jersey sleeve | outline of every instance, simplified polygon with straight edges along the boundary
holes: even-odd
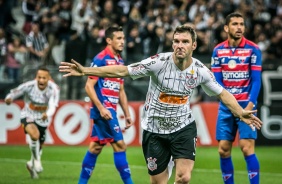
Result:
[[[211,71],[213,72],[217,82],[222,86],[224,86],[223,83],[223,78],[221,65],[217,55],[217,50],[216,47],[213,51],[211,59]]]
[[[222,92],[223,88],[216,80],[216,79],[212,72],[206,67],[204,67],[202,72],[201,72],[203,80],[201,84],[202,89],[204,90],[206,94],[210,96],[214,96],[218,95]]]
[[[97,57],[98,56],[94,57],[90,66],[91,67],[98,67],[105,66],[104,60],[99,58]],[[100,78],[96,76],[89,76],[90,79],[93,79],[98,80]]]
[[[163,63],[163,62],[158,59],[159,57],[160,56],[156,55],[136,63],[131,64],[127,66],[128,68],[129,74],[130,76],[133,80],[136,79],[146,76],[150,76],[154,74],[154,72],[156,72],[162,67]]]
[[[262,62],[261,51],[257,47],[253,49],[253,53],[251,57],[251,85],[250,98],[249,100],[254,104],[258,103],[257,102],[257,99],[260,91],[261,85],[261,80]]]
[[[46,114],[48,117],[52,116],[55,112],[55,111],[59,104],[59,100],[60,90],[58,86],[54,83],[52,83],[52,89],[53,87],[52,93],[49,100],[48,104],[48,108],[46,112]]]
[[[28,82],[24,83],[13,89],[12,88],[9,94],[6,94],[8,95],[4,98],[6,99],[11,98],[13,100],[23,95],[27,89],[28,88],[28,84],[31,82]]]

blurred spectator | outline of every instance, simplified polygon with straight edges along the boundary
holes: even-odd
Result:
[[[5,63],[8,76],[8,79],[13,82],[16,83],[22,82],[20,80],[20,70],[23,65],[24,65],[25,61],[25,55],[27,51],[26,47],[24,45],[21,41],[19,37],[14,37],[12,42],[8,44],[8,49],[6,63]]]
[[[96,55],[102,50],[103,50],[106,45],[106,43],[104,37],[99,35],[99,27],[97,26],[95,26],[91,29],[90,34],[88,39],[87,54],[87,65],[91,66],[90,65],[90,64],[95,55]]]
[[[70,35],[70,40],[66,42],[65,51],[65,60],[70,63],[71,59],[73,59],[80,62],[80,64],[84,66],[86,65],[87,43],[86,41],[82,40],[76,30],[71,30]],[[71,78],[67,78],[67,87],[68,91],[67,95],[67,99],[81,99],[81,92],[84,88],[83,87],[85,83],[84,81],[83,83],[83,78],[77,77],[69,77]]]
[[[46,54],[46,60],[48,60],[50,64],[53,63],[54,63],[54,59],[52,56],[52,50],[54,46],[58,44],[58,38],[56,37],[58,30],[60,26],[60,19],[58,15],[58,12],[60,7],[59,3],[54,3],[51,8],[46,10],[42,15],[41,19],[42,27],[42,33],[46,36],[49,46],[48,52]]]
[[[36,21],[31,24],[32,28],[30,33],[26,36],[26,46],[29,52],[29,59],[27,64],[38,66],[45,64],[49,64],[47,60],[46,63],[44,63],[46,54],[49,48],[49,45],[45,36],[40,30],[39,23],[40,22]]]
[[[38,21],[39,17],[39,13],[41,8],[41,3],[39,1],[35,0],[23,0],[22,5],[22,10],[25,16],[25,21],[22,29],[25,34],[29,34],[29,33],[31,30],[31,25],[33,21]]]
[[[70,39],[70,35],[72,20],[72,4],[71,0],[59,0],[60,8],[58,12],[58,14],[60,21],[59,27],[57,33],[57,37],[59,40],[60,41],[67,41]]]
[[[165,38],[163,48],[163,52],[171,52],[173,51],[172,47],[173,35],[174,31],[173,33],[173,29],[168,29],[165,33]]]
[[[6,60],[7,50],[7,45],[5,36],[5,32],[3,28],[0,27],[0,81],[5,79],[4,73],[5,69],[5,65],[4,64]]]
[[[104,1],[103,7],[101,11],[100,12],[99,16],[102,18],[108,18],[111,23],[117,23],[118,17],[119,17],[117,9],[118,9],[118,5],[117,7],[116,5],[114,9],[114,2],[111,0],[108,0]]]
[[[104,44],[104,31],[110,25],[118,24],[123,26],[127,38],[125,44],[126,48],[122,54],[129,59],[125,62],[133,62],[138,58],[145,58],[160,51],[167,52],[171,51],[171,34],[174,34],[170,30],[181,24],[194,24],[198,35],[197,44],[197,48],[193,53],[198,57],[208,66],[210,62],[211,49],[217,44],[226,39],[226,34],[223,29],[225,15],[235,11],[241,12],[246,17],[245,22],[246,28],[245,33],[245,37],[258,44],[262,52],[263,62],[264,66],[271,64],[273,69],[281,64],[282,43],[280,38],[282,27],[282,0],[201,0],[103,0],[22,0],[21,3],[23,12],[25,16],[25,23],[23,27],[26,34],[31,30],[31,21],[38,20],[42,26],[42,32],[47,38],[50,52],[45,54],[46,60],[46,64],[52,64],[54,59],[56,64],[63,60],[64,54],[59,54],[64,52],[65,44],[70,38],[70,32],[71,28],[75,29],[79,34],[80,41],[87,41],[88,46],[86,55],[88,63],[92,58]],[[19,37],[21,30],[12,30],[13,26],[8,26],[14,24],[11,8],[16,1],[0,0],[0,27],[4,25],[6,42],[10,42],[10,35],[17,34]],[[84,27],[87,27],[89,34],[85,34]],[[53,50],[53,46],[57,48]]]
[[[8,0],[0,0],[0,28],[4,28],[4,29],[8,27],[11,23],[15,24],[16,22],[16,21],[13,16],[12,13],[11,7],[10,7],[8,2],[6,1]]]
[[[74,9],[72,17],[73,19],[71,28],[77,30],[78,34],[81,34],[84,29],[84,28],[86,25],[88,30],[90,30],[91,26],[92,28],[94,24],[95,23],[93,18],[92,20],[92,12],[90,2],[89,4],[88,0],[80,0],[79,4]]]
[[[141,61],[143,58],[143,46],[142,39],[139,34],[139,30],[137,25],[135,26],[129,30],[129,34],[126,40],[127,40],[126,47],[126,51],[127,55],[125,63],[127,65],[137,62]]]

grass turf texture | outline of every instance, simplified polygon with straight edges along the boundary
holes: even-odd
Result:
[[[88,147],[78,146],[45,146],[43,152],[42,162],[44,169],[43,173],[40,174],[40,179],[36,180],[32,180],[25,166],[26,161],[30,158],[30,152],[28,146],[12,146],[0,145],[0,184],[76,184],[79,176],[81,166],[81,162]],[[198,147],[195,165],[192,175],[191,184],[221,184],[222,182],[221,174],[219,168],[219,160],[216,147]],[[261,169],[261,184],[282,184],[282,158],[280,154],[282,153],[282,147],[257,147],[256,150],[257,155],[260,161]],[[123,184],[114,166],[112,149],[110,146],[106,146],[99,157],[96,166],[89,183],[104,184]],[[147,173],[147,169],[145,163],[142,153],[141,147],[128,147],[127,156],[130,166],[132,174],[132,178],[135,184],[145,184],[149,183],[149,177]],[[248,179],[245,162],[239,148],[235,147],[233,150],[232,156],[235,170],[235,183],[242,184],[249,184]],[[168,183],[171,184],[174,177],[172,177]]]

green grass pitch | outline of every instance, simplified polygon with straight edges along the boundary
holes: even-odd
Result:
[[[45,146],[43,151],[42,162],[44,169],[43,173],[40,174],[40,178],[36,180],[31,179],[28,172],[25,167],[25,163],[30,157],[30,152],[28,146],[12,146],[0,145],[0,184],[76,184],[79,176],[81,165],[81,161],[87,149],[87,146]],[[216,147],[198,147],[195,165],[192,175],[191,184],[222,184],[221,174],[219,168],[219,160]],[[282,184],[282,147],[257,147],[256,150],[257,155],[260,161],[261,169],[261,184]],[[99,157],[95,169],[89,182],[89,184],[123,184],[114,166],[112,149],[110,146],[106,146]],[[149,179],[145,162],[142,153],[141,147],[128,147],[127,156],[130,166],[133,180],[135,184],[149,184]],[[232,152],[232,156],[235,169],[235,184],[249,184],[246,170],[246,166],[242,155],[239,148],[235,147]],[[169,184],[173,184],[173,177],[169,180]]]

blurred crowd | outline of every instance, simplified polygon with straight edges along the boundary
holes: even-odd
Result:
[[[203,62],[209,65],[212,51],[215,45],[227,38],[223,28],[226,15],[232,12],[237,11],[243,14],[246,20],[246,32],[245,37],[258,44],[262,52],[264,65],[271,65],[276,67],[282,64],[282,0],[20,0],[0,0],[0,80],[20,81],[22,68],[30,65],[35,66],[43,64],[57,66],[60,61],[68,61],[72,58],[78,61],[83,65],[88,66],[93,57],[105,46],[104,29],[113,24],[123,26],[126,36],[126,45],[122,54],[126,65],[135,62],[160,52],[172,51],[171,47],[173,30],[176,26],[187,23],[194,25],[198,35],[197,46],[194,56],[204,56]],[[20,6],[25,18],[21,29],[14,29],[12,25],[16,23],[17,19],[12,13],[13,8]]]

